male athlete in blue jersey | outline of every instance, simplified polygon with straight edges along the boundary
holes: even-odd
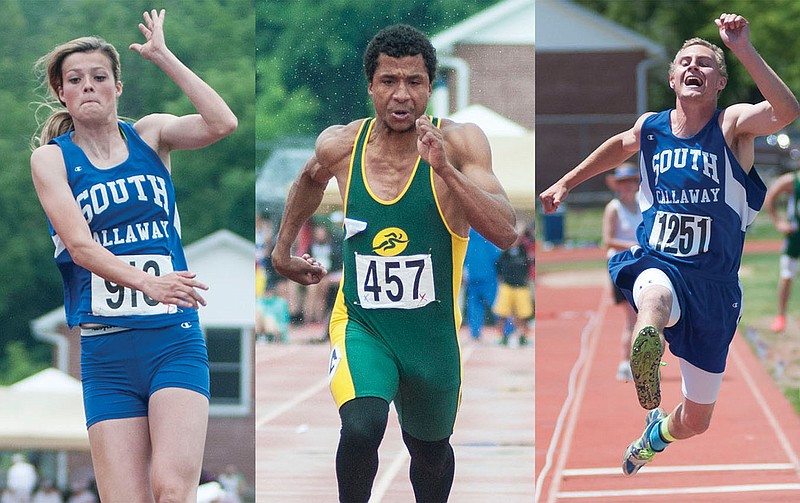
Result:
[[[119,57],[114,47],[98,37],[82,37],[58,46],[38,61],[56,109],[44,123],[31,159],[32,180],[49,221],[56,261],[64,283],[67,324],[81,327],[81,378],[94,473],[102,502],[195,501],[204,450],[209,402],[208,358],[203,334],[198,323],[197,307],[206,303],[197,290],[207,289],[187,268],[180,238],[180,228],[170,171],[170,150],[202,148],[232,133],[238,120],[221,97],[178,59],[165,45],[163,30],[165,11],[145,12],[139,28],[146,40],[129,47],[159,67],[190,98],[198,113],[179,117],[167,114],[149,114],[131,125],[117,118],[117,100],[122,92]]]
[[[722,49],[698,37],[685,42],[670,65],[669,82],[676,95],[676,107],[661,113],[643,113],[632,128],[608,139],[581,163],[540,195],[544,210],[552,213],[577,184],[616,166],[638,150],[641,179],[639,205],[644,218],[636,233],[639,245],[613,256],[608,265],[612,278],[638,312],[631,353],[631,366],[639,402],[648,412],[645,433],[627,448],[622,463],[623,473],[631,476],[675,439],[685,439],[705,432],[709,425],[725,367],[728,348],[741,314],[742,294],[738,274],[745,232],[763,203],[766,188],[754,169],[754,137],[776,132],[796,119],[800,112],[797,99],[751,45],[748,21],[737,14],[722,14],[715,20],[722,40],[749,72],[765,100],[757,104],[737,104],[717,110],[717,97],[728,81]],[[680,362],[683,385],[681,403],[668,415],[660,407],[659,369],[665,340]]]

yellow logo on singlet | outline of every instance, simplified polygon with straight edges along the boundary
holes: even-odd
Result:
[[[407,234],[401,228],[391,227],[382,230],[374,237],[372,244],[373,252],[381,256],[394,256],[399,254],[406,249],[408,242]]]

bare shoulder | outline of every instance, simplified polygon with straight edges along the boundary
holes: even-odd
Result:
[[[442,119],[439,126],[448,150],[448,159],[452,160],[455,167],[460,169],[465,165],[491,166],[491,150],[487,136],[480,127],[473,123],[461,123],[446,119]]]
[[[346,164],[351,154],[355,140],[362,122],[358,120],[345,125],[336,125],[326,128],[318,137],[315,144],[315,155],[317,162],[334,174],[340,169],[342,164]]]
[[[135,122],[133,126],[138,135],[152,148],[158,152],[161,146],[160,144],[161,132],[165,125],[171,120],[176,119],[175,115],[163,113],[154,113],[145,116]]]
[[[633,126],[626,131],[620,133],[623,149],[628,152],[634,152],[639,150],[640,146],[640,136],[643,124],[647,119],[655,114],[655,112],[646,112],[639,116]]]
[[[35,176],[37,175],[41,176],[51,172],[63,171],[65,166],[60,147],[53,144],[47,144],[37,148],[32,152],[30,161],[32,170]]]
[[[442,118],[439,127],[446,140],[455,142],[475,140],[478,139],[486,139],[486,135],[480,127],[473,123],[461,123],[448,119]]]

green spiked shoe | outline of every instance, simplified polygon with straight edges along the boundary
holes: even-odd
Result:
[[[636,336],[632,345],[630,361],[632,374],[639,402],[644,409],[651,410],[657,408],[661,403],[660,386],[660,374],[661,358],[664,352],[664,346],[657,330],[650,325],[641,329]]]

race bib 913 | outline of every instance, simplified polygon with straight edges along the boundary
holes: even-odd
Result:
[[[436,300],[435,296],[433,268],[431,256],[427,254],[388,257],[372,255],[355,255],[357,289],[360,306],[367,309],[414,309],[422,307]]]
[[[108,281],[92,272],[91,285],[92,314],[98,316],[121,316],[170,314],[177,311],[177,306],[173,305],[163,304],[150,298],[142,292]],[[119,255],[118,258],[136,268],[154,276],[161,276],[173,272],[172,263],[169,256],[159,255]]]

